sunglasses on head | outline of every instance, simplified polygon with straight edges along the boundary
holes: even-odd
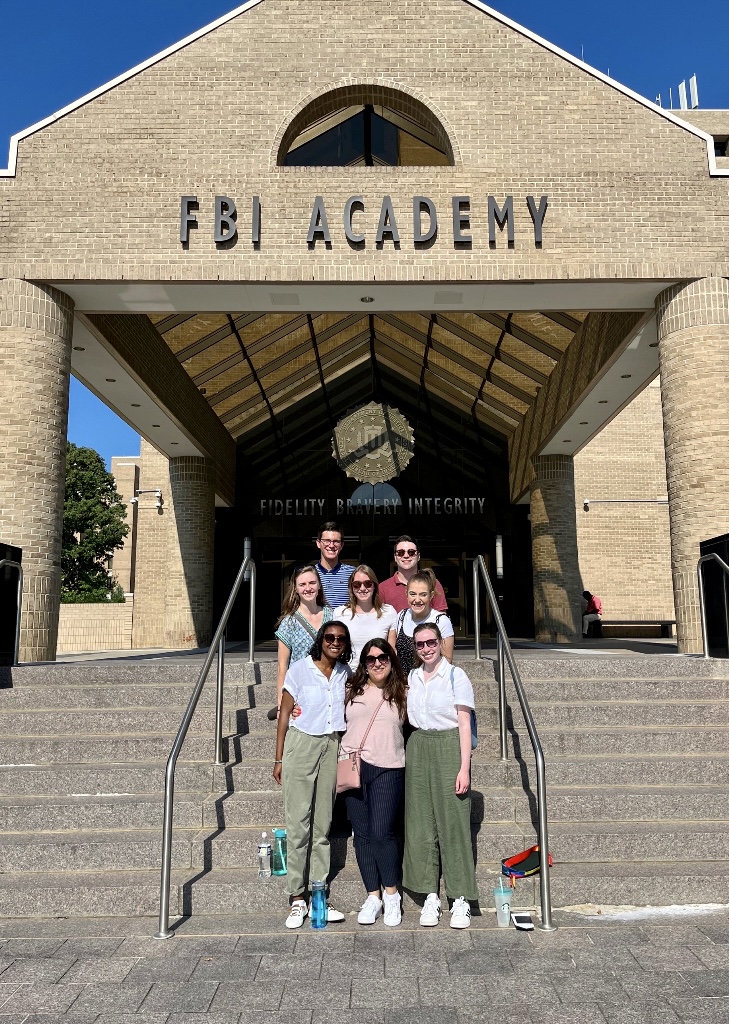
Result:
[[[403,549],[405,548],[399,548],[401,549],[396,549],[395,554],[399,557],[411,557],[417,554],[417,549],[413,548]]]
[[[378,655],[367,655],[365,658],[365,663],[368,668],[372,668],[376,665],[385,665],[390,663],[390,657],[386,652]]]
[[[358,590],[362,589],[367,590],[373,588],[374,584],[372,581],[369,580],[365,581],[353,581],[352,586],[354,590]]]
[[[332,645],[339,644],[344,645],[346,641],[344,634],[324,633],[323,638],[328,644]]]
[[[422,641],[415,641],[414,647],[418,650],[422,650],[426,648],[431,649],[435,648],[439,643],[438,639],[434,638],[430,638]]]

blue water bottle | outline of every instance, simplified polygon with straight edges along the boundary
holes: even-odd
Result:
[[[313,881],[311,888],[311,925],[313,929],[322,929],[326,927],[328,916],[328,912],[325,885],[324,881]]]

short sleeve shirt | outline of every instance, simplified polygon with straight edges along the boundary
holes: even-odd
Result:
[[[310,655],[291,665],[286,674],[283,689],[290,693],[301,709],[301,714],[290,722],[290,727],[310,735],[325,735],[332,732],[343,732],[346,726],[344,712],[345,686],[351,674],[349,667],[341,663],[335,663],[329,680],[315,665]]]
[[[380,639],[387,640],[389,631],[395,628],[397,613],[392,606],[386,604],[381,607],[381,614],[379,618],[374,610],[370,613],[353,615],[349,606],[340,606],[334,609],[333,617],[347,625],[349,630],[352,644],[352,662],[354,666],[359,660],[360,653],[365,643],[372,639]]]
[[[456,704],[475,709],[474,697],[472,684],[464,671],[459,666],[451,666],[445,658],[441,658],[438,668],[425,683],[423,665],[411,671],[408,678],[409,689],[407,706],[409,722],[414,728],[441,731],[457,728],[458,724]]]
[[[276,638],[285,644],[291,652],[290,665],[308,656],[314,640],[314,636],[306,628],[295,616],[286,616],[281,622],[275,633]],[[324,607],[323,612],[322,624],[331,621],[333,617],[332,608]]]
[[[354,571],[354,567],[341,562],[331,571],[326,570],[319,561],[316,565],[316,569],[321,581],[324,594],[329,605],[333,608],[346,603],[349,598],[348,584],[349,578]]]

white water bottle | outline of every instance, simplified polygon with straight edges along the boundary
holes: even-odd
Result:
[[[258,864],[258,875],[259,879],[269,879],[272,873],[271,866],[271,845],[267,838],[267,834],[264,830],[257,848]]]

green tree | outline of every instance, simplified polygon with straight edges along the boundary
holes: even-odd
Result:
[[[67,448],[66,477],[61,564],[62,570],[62,602],[88,602],[109,600],[119,589],[106,564],[116,549],[120,548],[129,530],[126,520],[126,505],[117,491],[113,475],[107,471],[100,455],[92,448],[78,447],[69,441]]]

